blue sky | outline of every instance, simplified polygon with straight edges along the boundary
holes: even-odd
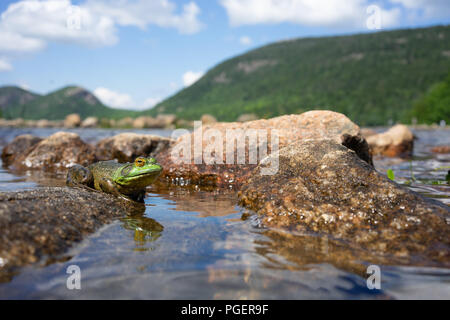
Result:
[[[0,85],[16,85],[44,94],[67,85],[79,85],[92,91],[104,102],[113,107],[132,109],[148,108],[198,79],[206,71],[222,61],[268,43],[288,38],[335,35],[450,23],[450,0],[387,0],[383,1],[351,0],[344,1],[332,0],[100,0],[30,0],[26,1],[0,1]]]

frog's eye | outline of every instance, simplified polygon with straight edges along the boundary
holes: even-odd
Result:
[[[143,167],[145,164],[145,159],[143,158],[137,158],[135,161],[135,165],[138,167]]]

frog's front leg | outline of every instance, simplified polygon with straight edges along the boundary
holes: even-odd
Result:
[[[98,185],[103,192],[111,194],[116,196],[124,200],[129,201],[134,201],[131,199],[119,192],[118,188],[116,186],[111,180],[104,177],[98,181]]]
[[[93,175],[89,169],[80,165],[77,164],[69,168],[68,173],[66,179],[66,185],[72,187],[78,187],[85,188],[92,191],[92,190],[96,191],[97,190],[93,189],[94,181]]]

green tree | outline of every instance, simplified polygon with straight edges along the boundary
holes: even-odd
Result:
[[[412,116],[418,119],[418,122],[423,123],[437,123],[444,119],[448,125],[450,122],[450,72],[445,80],[441,82],[434,84],[423,97],[416,102],[412,110]]]

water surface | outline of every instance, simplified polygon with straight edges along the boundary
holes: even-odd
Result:
[[[252,216],[243,215],[244,209],[236,205],[236,193],[223,190],[209,191],[177,187],[165,188],[152,186],[145,200],[147,209],[143,215],[121,219],[105,226],[72,248],[64,257],[63,261],[44,266],[27,266],[8,283],[0,284],[0,298],[43,299],[139,298],[146,299],[313,299],[320,298],[343,299],[450,298],[450,270],[446,269],[411,266],[381,265],[382,275],[381,291],[367,289],[365,269],[373,262],[357,250],[351,253],[352,259],[339,259],[340,254],[347,254],[349,249],[344,245],[313,234],[305,235],[291,234],[281,231],[258,228]],[[450,203],[450,187],[443,183],[450,164],[449,155],[433,155],[429,149],[435,145],[450,145],[450,131],[446,130],[415,131],[418,138],[412,162],[395,159],[376,159],[375,164],[380,173],[392,168],[399,183],[408,183],[414,190],[446,203]],[[16,173],[0,169],[0,191],[16,191],[64,184],[64,178],[42,173]],[[58,129],[0,129],[0,139],[3,145],[19,134],[28,133],[46,137]],[[84,130],[69,130],[79,133],[84,140],[91,142],[121,132],[117,130],[88,129]],[[67,290],[66,283],[68,275],[66,271],[71,264],[81,268],[81,290]],[[139,132],[170,136],[170,131],[155,131],[143,130]]]

